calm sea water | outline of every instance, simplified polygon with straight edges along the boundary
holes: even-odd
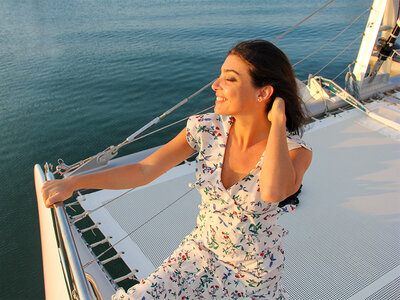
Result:
[[[312,0],[214,1],[181,1],[69,0],[1,0],[0,5],[0,226],[1,233],[0,248],[0,299],[44,299],[39,228],[33,180],[33,167],[35,163],[56,162],[59,157],[71,163],[96,153],[111,145],[116,144],[173,105],[217,77],[227,50],[238,41],[252,38],[273,39],[329,1]],[[333,37],[371,5],[372,0],[338,0],[334,4],[276,43],[294,64]],[[295,67],[299,79],[306,79],[309,73],[315,73],[363,31],[367,19],[366,14],[330,47]],[[213,104],[213,93],[210,89],[165,120],[167,124]],[[120,152],[126,154],[164,143],[181,129],[180,125],[131,145]],[[321,74],[333,78],[355,59],[360,39]],[[337,81],[343,84],[343,76]]]

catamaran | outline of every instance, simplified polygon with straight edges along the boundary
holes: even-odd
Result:
[[[298,81],[305,109],[311,118],[303,138],[313,146],[314,160],[304,179],[302,191],[297,197],[300,201],[295,212],[281,217],[279,224],[293,232],[284,239],[286,258],[283,285],[293,299],[400,299],[400,293],[400,110],[400,82],[398,54],[395,44],[400,25],[398,0],[375,0],[372,6],[357,58],[349,67],[346,77],[346,87],[341,87],[333,80],[310,74],[307,83]],[[127,289],[152,273],[177,247],[181,241],[194,227],[201,198],[194,188],[196,154],[147,185],[129,190],[80,190],[68,201],[49,209],[45,207],[40,190],[44,182],[53,179],[56,174],[66,177],[93,172],[140,161],[159,147],[116,158],[120,148],[144,136],[144,132],[176,109],[210,86],[211,82],[191,96],[185,99],[116,146],[112,146],[97,154],[72,165],[67,165],[60,159],[55,169],[49,164],[34,167],[41,235],[45,293],[47,299],[108,299],[121,287]]]

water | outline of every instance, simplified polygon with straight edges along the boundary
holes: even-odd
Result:
[[[240,40],[258,38],[271,40],[322,6],[319,0],[259,1],[171,1],[151,0],[147,1],[101,0],[94,1],[28,0],[1,0],[0,5],[0,210],[1,239],[0,244],[1,275],[0,284],[0,299],[44,299],[39,229],[33,179],[33,167],[35,163],[56,162],[59,157],[71,163],[96,153],[110,145],[118,143],[149,121],[218,76],[220,66],[228,49]],[[340,0],[276,43],[286,53],[294,64],[338,33],[370,5],[372,0]],[[306,79],[309,73],[314,73],[335,56],[363,30],[367,19],[366,14],[351,29],[340,37],[330,50],[325,50],[295,68],[299,79]],[[120,152],[126,154],[164,143],[181,129],[181,125],[131,145]],[[213,93],[211,88],[165,121],[174,121],[213,104]],[[333,78],[355,59],[360,39],[321,74]]]

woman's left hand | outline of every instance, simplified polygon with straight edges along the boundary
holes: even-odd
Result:
[[[283,124],[286,124],[285,105],[285,104],[284,100],[280,97],[276,97],[274,101],[271,109],[268,114],[268,120],[272,123],[283,122]]]

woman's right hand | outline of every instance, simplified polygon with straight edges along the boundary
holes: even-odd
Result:
[[[53,204],[61,202],[71,197],[74,191],[74,187],[69,177],[65,179],[46,181],[43,185],[42,190],[41,190],[44,201],[45,207],[49,208],[53,206]]]
[[[276,97],[273,101],[272,107],[268,114],[268,119],[271,123],[275,123],[279,122],[285,124],[286,124],[285,105],[285,101],[280,97]]]

